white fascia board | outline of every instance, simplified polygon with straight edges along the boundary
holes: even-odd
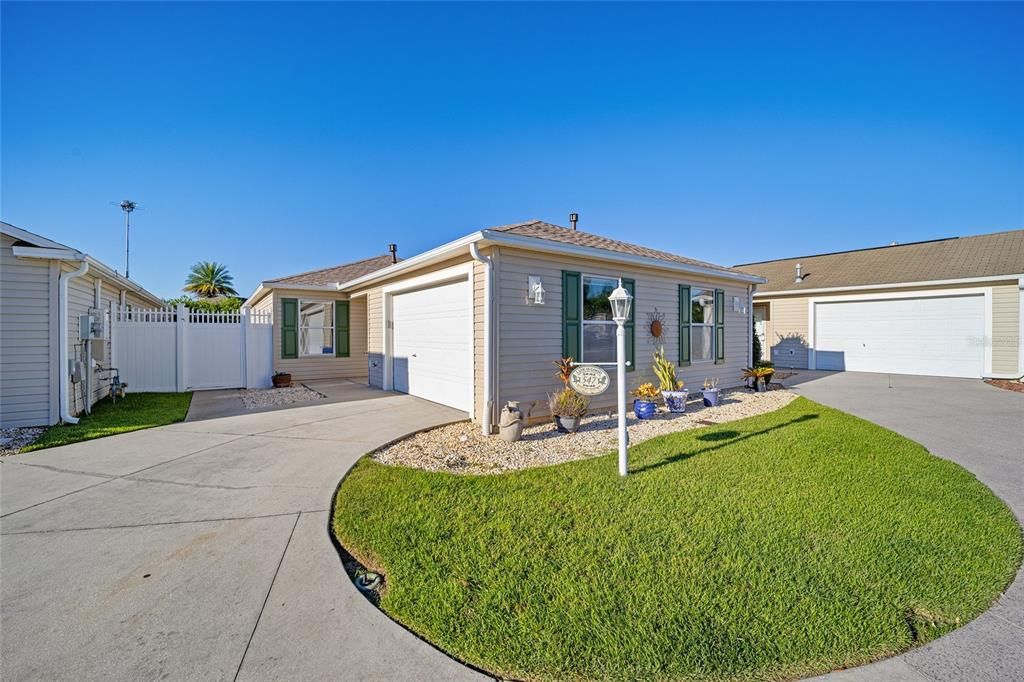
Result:
[[[784,296],[796,296],[837,292],[850,292],[876,290],[969,284],[1017,279],[1024,278],[1024,274],[1010,274],[940,280],[931,280],[882,284],[847,286],[799,290],[769,291],[755,292],[754,297],[763,299]]]
[[[85,260],[90,263],[91,268],[100,272],[106,278],[112,280],[146,298],[150,299],[151,302],[158,306],[164,306],[164,300],[160,297],[150,292],[137,283],[125,277],[106,265],[90,256],[86,255]]]
[[[40,247],[20,246],[16,245],[12,247],[13,256],[20,258],[31,258],[51,260],[76,261],[84,260],[86,256],[82,253],[72,249],[62,248]]]
[[[346,282],[335,284],[336,289],[343,290],[359,287],[383,279],[387,278],[399,273],[445,259],[452,256],[462,249],[468,249],[468,244],[484,239],[484,231],[478,231],[468,235],[384,268]]]
[[[245,306],[250,306],[275,290],[313,291],[335,295],[338,293],[337,286],[333,284],[320,285],[281,284],[273,282],[262,282],[253,293],[243,304]]]
[[[156,305],[162,306],[164,302],[161,298],[148,291],[133,281],[121,275],[101,262],[81,252],[70,249],[64,249],[18,246],[12,246],[13,255],[20,258],[32,258],[73,262],[84,261],[88,262],[91,270],[109,280],[116,282],[124,288],[129,289],[146,298]]]
[[[765,278],[754,275],[721,271],[717,269],[618,252],[598,248],[558,242],[530,237],[485,231],[484,235],[487,242],[523,249],[578,257],[671,271],[755,284],[762,284],[768,282]]]
[[[67,246],[5,222],[0,222],[0,232],[21,241],[31,242],[39,247],[70,251],[76,251]]]

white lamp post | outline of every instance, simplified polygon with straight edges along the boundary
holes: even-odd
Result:
[[[628,438],[626,422],[626,341],[624,324],[628,321],[633,297],[629,293],[623,286],[620,277],[618,286],[609,297],[612,308],[612,318],[617,323],[616,338],[617,389],[618,407],[619,472],[623,476],[627,476],[627,452]]]

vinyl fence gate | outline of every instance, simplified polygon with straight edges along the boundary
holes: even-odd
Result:
[[[111,361],[130,392],[180,392],[193,390],[231,388],[266,388],[272,384],[272,318],[270,313],[254,313],[244,310],[234,313],[211,313],[189,310],[182,305],[176,308],[148,309],[111,307]]]

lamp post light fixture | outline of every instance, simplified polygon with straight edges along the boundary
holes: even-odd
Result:
[[[612,308],[612,319],[617,323],[616,336],[617,392],[618,412],[619,470],[620,476],[626,476],[628,472],[627,450],[628,440],[626,420],[626,340],[624,324],[628,321],[633,297],[623,286],[620,278],[617,287],[608,298]]]

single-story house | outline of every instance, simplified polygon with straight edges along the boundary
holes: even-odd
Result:
[[[110,304],[148,308],[163,306],[162,300],[106,265],[80,251],[7,223],[0,222],[0,396],[0,426],[9,427],[53,425],[59,421],[74,422],[79,414],[109,393],[109,374],[99,369],[108,365],[110,355],[109,334],[89,343],[96,365],[89,369],[86,354],[86,345],[80,337],[80,315],[92,315],[98,321],[97,336],[101,337],[109,327]]]
[[[779,367],[961,377],[1020,378],[1024,373],[1024,229],[983,235],[902,244],[739,265],[737,269],[769,280],[754,293],[755,327],[765,353]]]
[[[275,370],[291,372],[295,381],[331,377],[361,379],[376,387],[408,393],[467,412],[488,433],[506,401],[518,401],[535,419],[547,414],[547,395],[560,388],[552,363],[567,355],[584,362],[614,362],[615,328],[607,298],[620,279],[635,297],[627,334],[631,389],[643,381],[654,381],[650,357],[661,345],[680,368],[679,374],[689,388],[700,388],[706,378],[718,378],[722,387],[739,385],[752,351],[751,298],[755,286],[766,281],[761,276],[538,221],[482,229],[431,250],[397,262],[385,256],[261,283],[245,304],[255,311],[273,310]],[[615,406],[614,370],[611,388],[590,404],[595,411],[610,410]]]

